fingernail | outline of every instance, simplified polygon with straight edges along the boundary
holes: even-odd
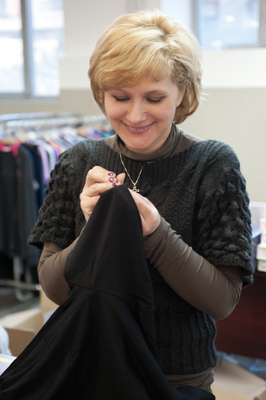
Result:
[[[116,180],[114,177],[109,177],[109,182],[114,183]]]
[[[114,176],[114,173],[112,172],[108,172],[108,176],[111,176],[109,177]]]

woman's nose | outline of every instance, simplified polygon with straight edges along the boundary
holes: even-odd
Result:
[[[136,124],[141,122],[145,120],[146,119],[145,112],[142,102],[132,102],[134,103],[130,104],[127,114],[127,121],[131,123],[132,124]]]

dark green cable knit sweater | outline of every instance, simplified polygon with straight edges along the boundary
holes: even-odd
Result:
[[[141,190],[141,194],[149,198],[158,209],[161,215],[182,238],[188,245],[214,265],[242,267],[243,283],[251,282],[252,272],[250,257],[250,244],[251,230],[248,198],[245,187],[245,181],[240,172],[238,159],[230,147],[218,141],[208,140],[195,142],[187,149],[179,153],[145,162],[123,157],[131,176],[136,178],[144,162],[144,168],[138,185]],[[87,171],[96,164],[117,173],[124,172],[118,153],[108,146],[105,141],[85,141],[76,145],[64,153],[51,176],[49,192],[40,211],[39,217],[29,241],[39,246],[46,242],[52,242],[63,248],[69,245],[79,234],[85,222],[79,204],[79,195],[83,187]],[[198,373],[214,366],[216,359],[214,341],[216,331],[214,321],[209,315],[198,310],[178,296],[165,282],[157,270],[150,264],[150,270],[154,290],[158,353],[164,373],[180,375]]]

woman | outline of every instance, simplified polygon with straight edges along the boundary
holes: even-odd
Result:
[[[185,134],[175,125],[182,122],[198,108],[201,88],[201,70],[197,43],[189,33],[159,12],[140,12],[119,17],[106,31],[99,40],[90,61],[89,76],[94,97],[112,125],[114,136],[98,142],[84,141],[64,153],[51,176],[49,191],[31,236],[31,242],[43,248],[38,268],[40,282],[47,295],[59,305],[67,299],[70,290],[64,274],[65,262],[102,193],[117,185],[124,184],[128,186],[141,216],[146,256],[149,262],[154,291],[157,338],[161,367],[172,385],[186,384],[209,390],[213,379],[213,369],[215,365],[215,319],[226,318],[238,303],[243,285],[251,281],[250,246],[250,217],[244,179],[240,172],[238,159],[230,147],[217,141],[202,140]]]

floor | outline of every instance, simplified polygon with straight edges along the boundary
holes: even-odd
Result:
[[[222,353],[218,353],[218,357],[219,356],[223,358],[229,362],[236,364],[246,369],[250,372],[260,377],[266,381],[266,360],[260,359],[256,359],[242,356],[235,354]]]
[[[29,308],[34,306],[38,301],[38,293],[33,290],[24,290],[16,288],[10,287],[10,284],[14,283],[14,269],[13,260],[8,257],[4,254],[0,252],[0,318],[10,313],[21,311]],[[30,277],[33,284],[37,283],[37,278],[36,271],[31,270]],[[25,280],[23,276],[21,276],[20,280],[23,284]]]
[[[25,310],[33,307],[37,305],[39,301],[38,295],[33,293],[26,293],[21,290],[18,294],[16,290],[10,288],[0,287],[0,319],[8,314]],[[24,301],[18,300],[17,296],[19,294],[25,297]]]

